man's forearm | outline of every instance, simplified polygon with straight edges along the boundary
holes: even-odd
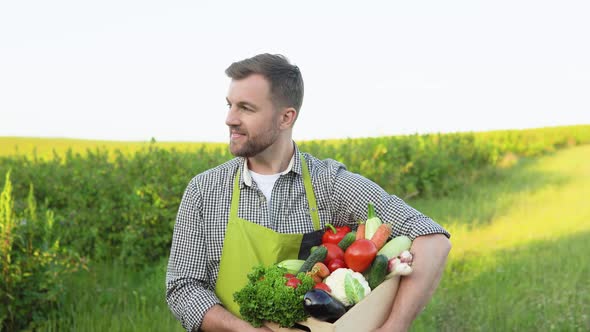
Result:
[[[202,323],[201,330],[205,332],[212,331],[218,332],[247,331],[271,331],[270,329],[264,328],[257,329],[253,327],[247,322],[236,317],[220,305],[216,305],[209,309],[205,315]]]
[[[412,264],[413,272],[409,275],[401,278],[400,285],[392,308],[392,312],[384,324],[378,331],[407,331],[416,317],[423,309],[430,300],[434,293],[438,285],[443,272],[447,257],[451,247],[449,240],[443,234],[433,234],[418,237],[413,241],[411,250],[414,255],[414,259]]]

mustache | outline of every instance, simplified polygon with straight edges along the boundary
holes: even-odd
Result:
[[[242,130],[242,128],[238,126],[231,126],[229,127],[230,133],[245,134],[246,134],[246,131]]]

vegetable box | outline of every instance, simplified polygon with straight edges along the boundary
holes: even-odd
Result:
[[[303,331],[318,332],[348,332],[371,331],[381,326],[385,321],[390,313],[400,280],[400,276],[395,276],[386,280],[376,288],[366,297],[350,309],[341,317],[333,323],[320,321],[311,317],[304,321],[299,323],[302,327],[282,328],[276,323],[267,323],[266,326],[276,332],[299,332]]]

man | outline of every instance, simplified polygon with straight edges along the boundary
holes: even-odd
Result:
[[[449,235],[442,227],[364,177],[347,171],[343,165],[333,160],[320,160],[300,151],[292,139],[292,130],[301,108],[303,97],[303,82],[300,70],[281,55],[261,54],[230,65],[225,72],[231,79],[227,99],[228,107],[226,123],[229,128],[230,150],[236,158],[196,176],[189,182],[180,205],[174,231],[166,282],[168,306],[188,331],[271,331],[266,328],[254,328],[239,318],[239,310],[231,295],[242,286],[247,274],[256,263],[271,264],[287,258],[302,258],[311,244],[317,244],[318,236],[328,223],[336,225],[351,224],[367,217],[367,203],[372,202],[380,219],[393,225],[393,235],[405,234],[413,239],[412,250],[415,255],[412,274],[402,279],[390,316],[378,331],[405,331],[430,299],[438,285],[450,248]]]

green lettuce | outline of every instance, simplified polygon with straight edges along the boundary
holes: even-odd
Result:
[[[306,292],[312,289],[314,285],[313,279],[304,273],[300,273],[296,276],[302,282],[296,289],[285,285],[287,278],[284,276],[287,270],[276,265],[265,267],[260,265],[254,268],[252,272],[248,274],[248,283],[240,290],[234,294],[234,299],[240,306],[240,313],[243,319],[255,327],[260,327],[267,321],[278,323],[282,327],[292,327],[297,322],[305,320],[309,316],[305,311],[303,305],[303,298]]]

